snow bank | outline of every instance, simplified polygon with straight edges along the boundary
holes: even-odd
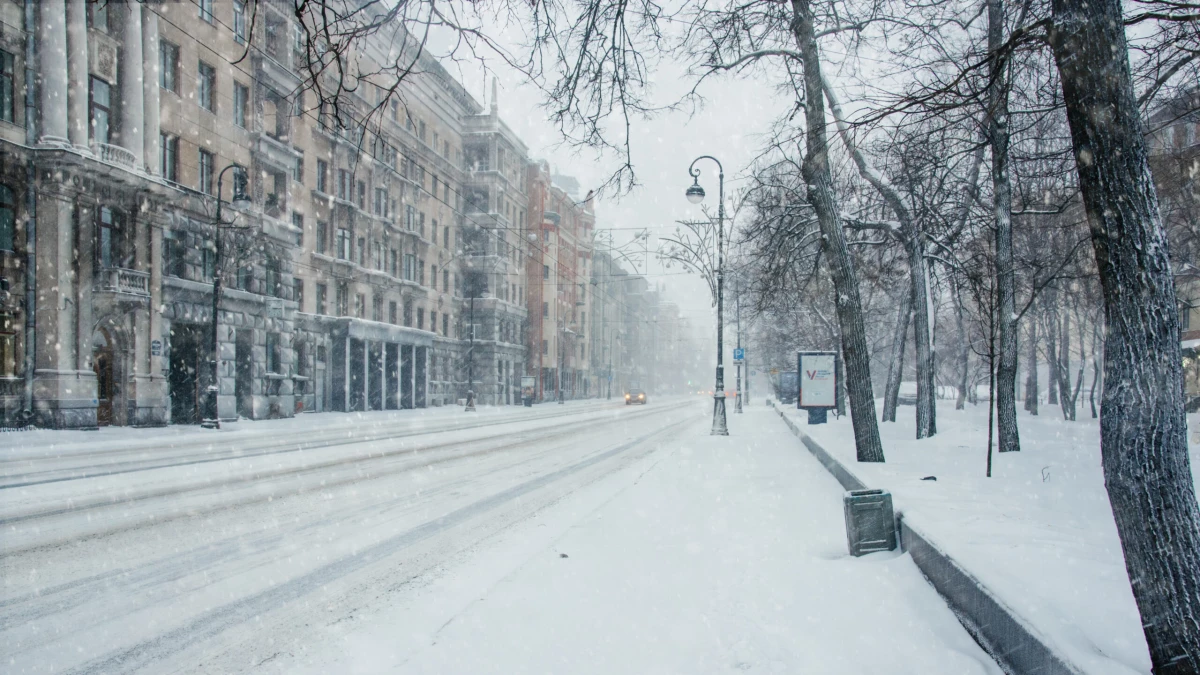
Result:
[[[881,465],[856,463],[850,418],[832,419],[825,425],[807,425],[805,414],[792,408],[785,411],[801,428],[869,486],[890,489],[898,511],[1024,619],[1050,647],[1088,672],[1110,675],[1150,672],[1150,662],[1103,481],[1097,420],[1087,419],[1065,423],[1053,408],[1036,417],[1020,412],[1021,453],[993,454],[993,478],[986,478],[987,407],[972,407],[956,412],[951,401],[939,401],[937,437],[916,442],[912,409],[896,423],[880,424],[887,462]],[[1193,475],[1200,479],[1200,415],[1189,415]]]

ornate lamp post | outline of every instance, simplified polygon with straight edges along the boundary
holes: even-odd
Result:
[[[222,201],[221,197],[224,174],[231,169],[235,169],[231,206],[238,211],[244,210],[252,202],[246,192],[247,177],[243,168],[235,164],[229,164],[219,173],[217,182],[214,242],[215,247],[213,285],[211,331],[212,384],[206,389],[205,404],[205,414],[200,426],[216,429],[220,428],[218,400],[220,373],[219,336],[219,308],[222,289],[221,272],[223,249],[222,230],[228,224],[222,221]]]
[[[698,183],[700,171],[694,167],[699,160],[708,159],[717,164],[719,172],[719,195],[717,233],[716,297],[717,315],[717,348],[716,387],[714,391],[714,408],[711,435],[728,435],[726,419],[723,367],[723,286],[724,275],[723,264],[723,227],[724,213],[723,166],[715,157],[704,155],[693,160],[688,171],[693,180],[693,185],[686,189],[686,197],[691,204],[698,204],[705,199],[705,191]]]

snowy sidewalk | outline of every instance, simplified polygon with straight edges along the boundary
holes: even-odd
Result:
[[[886,459],[885,464],[857,464],[850,418],[830,419],[827,425],[807,425],[805,413],[784,406],[785,414],[869,487],[889,489],[903,518],[954,559],[1016,613],[1049,647],[1088,673],[1111,675],[1149,674],[1150,662],[1103,479],[1099,443],[1099,424],[1082,408],[1077,422],[1064,422],[1058,408],[1045,406],[1038,417],[1019,412],[1021,453],[993,454],[993,478],[986,478],[987,404],[956,412],[951,401],[938,401],[938,433],[933,439],[915,441],[914,407],[901,406],[897,423],[880,424]],[[1200,415],[1189,415],[1193,475],[1200,473],[1200,438],[1196,434]],[[920,479],[936,475],[937,481]]]
[[[905,554],[881,553],[855,559],[847,554],[839,486],[801,446],[772,409],[757,405],[730,417],[730,437],[709,437],[707,422],[664,446],[639,466],[578,492],[476,560],[429,583],[426,598],[363,620],[363,628],[314,649],[325,653],[309,664],[325,672],[499,673],[705,673],[744,670],[805,674],[878,673],[948,674],[1001,673],[973,641]],[[456,589],[464,606],[435,620],[421,604],[448,606],[444,589]]]

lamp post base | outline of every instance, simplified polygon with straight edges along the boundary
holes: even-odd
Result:
[[[475,397],[474,392],[469,390],[467,396],[466,404],[463,412],[472,412],[476,411],[475,401]]]
[[[714,395],[714,409],[711,435],[727,436],[728,432],[726,420],[726,414],[725,397],[723,393],[719,395]]]

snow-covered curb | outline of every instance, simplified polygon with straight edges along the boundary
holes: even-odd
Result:
[[[1083,670],[1052,650],[1033,628],[960,564],[904,518],[902,510],[897,507],[897,522],[902,550],[908,553],[929,582],[945,599],[963,625],[994,659],[1009,673],[1037,673],[1047,675],[1083,675]],[[802,431],[797,424],[776,407],[781,418],[804,445],[847,491],[863,489],[867,486],[853,472]]]

